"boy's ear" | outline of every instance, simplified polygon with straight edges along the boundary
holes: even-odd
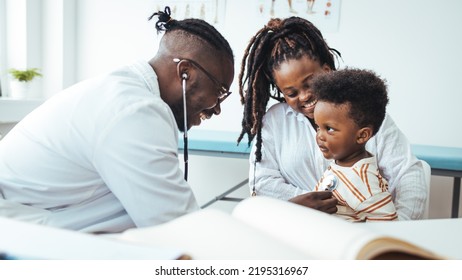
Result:
[[[363,145],[361,144],[365,144],[372,136],[373,131],[372,127],[368,126],[360,129],[357,134],[357,143]]]

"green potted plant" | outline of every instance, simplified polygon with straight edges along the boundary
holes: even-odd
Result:
[[[9,71],[12,78],[10,85],[11,92],[10,93],[10,97],[15,98],[23,98],[27,97],[27,93],[29,90],[30,84],[32,80],[37,77],[41,77],[42,75],[37,68],[31,68],[23,70],[16,69],[12,67]]]

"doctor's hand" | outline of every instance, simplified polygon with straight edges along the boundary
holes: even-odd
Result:
[[[297,196],[289,200],[294,203],[314,209],[330,214],[333,214],[337,212],[337,198],[333,197],[332,192],[328,191],[315,191]]]

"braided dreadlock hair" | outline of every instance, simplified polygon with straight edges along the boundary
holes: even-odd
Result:
[[[178,30],[185,32],[198,37],[207,42],[218,51],[222,51],[234,62],[234,58],[232,50],[227,40],[211,25],[204,20],[191,18],[182,20],[176,20],[171,17],[171,12],[170,7],[166,6],[164,11],[159,11],[152,14],[147,20],[151,20],[154,16],[158,16],[158,20],[156,23],[156,27],[157,33],[165,32],[166,34],[173,31]]]
[[[338,51],[329,47],[323,37],[321,32],[308,20],[298,17],[291,17],[284,19],[274,18],[270,20],[266,26],[261,29],[251,39],[245,51],[239,76],[239,91],[244,108],[241,133],[238,139],[238,144],[243,139],[244,135],[248,136],[248,146],[257,135],[256,150],[256,162],[261,161],[261,149],[262,141],[261,136],[262,122],[269,99],[272,98],[280,102],[285,102],[284,98],[274,81],[273,72],[284,62],[290,59],[298,59],[307,56],[323,65],[328,65],[332,70],[336,70],[334,55],[341,56]]]

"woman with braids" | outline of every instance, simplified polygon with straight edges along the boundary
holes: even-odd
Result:
[[[242,129],[238,142],[246,135],[253,146],[250,158],[249,185],[252,194],[275,197],[329,213],[335,213],[337,201],[329,191],[311,192],[329,164],[316,144],[316,134],[317,128],[313,120],[313,113],[317,100],[310,91],[310,81],[318,74],[336,70],[335,56],[340,56],[339,52],[329,47],[320,32],[311,22],[299,17],[291,17],[286,19],[272,19],[251,39],[243,57],[239,80],[241,100],[244,106]],[[400,220],[419,219],[424,214],[427,191],[422,163],[412,155],[409,142],[388,114],[377,134],[368,141],[366,149],[377,157],[380,172],[388,182],[390,191]],[[267,109],[270,98],[280,102]]]
[[[158,17],[156,27],[159,32],[165,32],[161,40],[157,54],[149,61],[140,61],[118,69],[105,75],[79,83],[55,95],[23,119],[0,143],[0,216],[86,232],[120,232],[129,228],[156,225],[198,209],[195,197],[179,166],[178,155],[178,130],[186,132],[192,126],[199,125],[203,119],[220,114],[220,104],[229,94],[228,90],[234,77],[234,57],[229,44],[216,29],[204,21],[196,19],[176,20],[170,17],[169,7],[153,15]]]

